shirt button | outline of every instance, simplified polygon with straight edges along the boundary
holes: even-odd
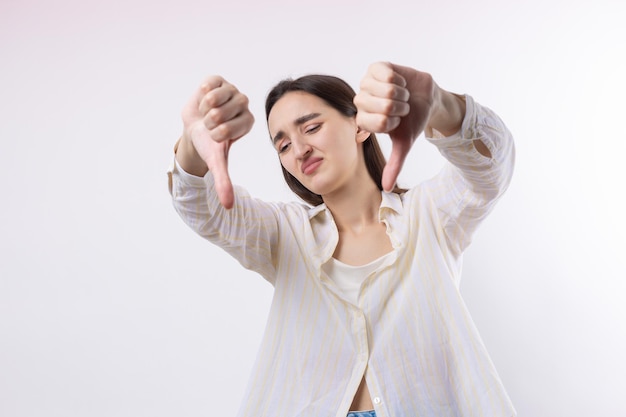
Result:
[[[374,398],[373,399],[373,403],[377,405],[381,403],[381,399],[380,397],[376,397]]]

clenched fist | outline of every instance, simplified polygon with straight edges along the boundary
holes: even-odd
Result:
[[[253,126],[254,118],[248,107],[248,98],[235,87],[220,76],[209,76],[193,95],[183,109],[182,116],[184,128],[182,137],[177,152],[177,159],[179,163],[187,172],[201,176],[205,174],[207,169],[212,172],[215,182],[215,189],[222,204],[225,208],[231,208],[234,201],[233,187],[228,172],[228,155],[230,147],[234,142],[249,132]]]

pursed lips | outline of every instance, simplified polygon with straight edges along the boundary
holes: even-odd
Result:
[[[308,157],[302,164],[301,168],[301,172],[306,175],[307,175],[313,172],[321,162],[323,158],[319,157]]]

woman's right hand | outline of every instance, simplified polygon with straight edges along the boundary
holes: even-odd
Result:
[[[184,128],[182,137],[178,147],[176,157],[178,162],[185,171],[198,176],[204,176],[209,169],[214,177],[215,188],[221,203],[227,209],[232,208],[234,200],[233,187],[228,172],[228,154],[231,144],[249,132],[253,126],[254,118],[248,107],[248,98],[235,87],[220,76],[209,76],[193,95],[185,106],[182,112],[182,117]]]

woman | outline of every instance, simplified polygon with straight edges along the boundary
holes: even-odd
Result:
[[[184,132],[176,147],[176,162],[170,172],[170,188],[177,211],[193,230],[230,253],[245,267],[258,272],[275,287],[268,323],[239,416],[367,416],[390,417],[417,416],[514,416],[514,410],[458,291],[461,257],[475,229],[508,186],[513,168],[514,150],[511,134],[496,115],[467,96],[459,96],[441,89],[428,74],[403,66],[381,62],[370,65],[357,96],[345,82],[330,76],[309,76],[281,82],[267,96],[266,113],[269,132],[289,186],[310,205],[299,203],[270,203],[252,198],[242,189],[231,185],[226,166],[229,147],[249,131],[253,123],[246,96],[220,77],[210,77],[196,92],[183,111]],[[398,189],[395,182],[413,142],[423,132],[449,162],[437,176],[408,190]],[[386,165],[373,133],[388,133],[393,145]]]

